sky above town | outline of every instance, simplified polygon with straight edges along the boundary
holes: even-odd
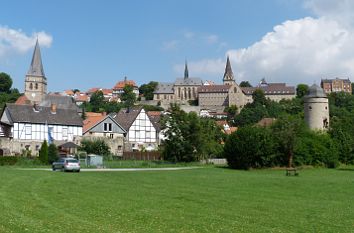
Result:
[[[190,77],[199,77],[203,80],[210,80],[221,84],[227,58],[229,54],[235,78],[238,83],[246,79],[255,86],[263,77],[269,82],[285,82],[290,85],[319,83],[322,78],[352,78],[354,74],[354,1],[350,0],[156,0],[147,1],[135,0],[126,1],[116,0],[66,0],[54,1],[32,0],[2,0],[1,4],[0,25],[0,72],[9,73],[14,82],[13,86],[23,92],[25,75],[29,67],[36,39],[38,37],[41,49],[44,69],[48,82],[48,91],[60,91],[77,88],[84,91],[92,87],[111,88],[126,76],[140,85],[150,81],[167,82],[174,82],[177,77],[183,77],[184,64],[187,59]]]

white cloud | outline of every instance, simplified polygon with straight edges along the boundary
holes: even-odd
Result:
[[[354,81],[354,25],[345,22],[347,18],[354,22],[354,1],[344,0],[340,1],[324,0],[309,0],[304,3],[306,7],[312,10],[318,17],[307,17],[296,20],[290,20],[274,27],[272,31],[266,34],[258,41],[246,48],[237,49],[233,49],[226,52],[230,57],[233,67],[234,73],[238,82],[242,80],[248,80],[255,85],[263,76],[270,82],[286,82],[290,84],[306,83],[311,84],[315,81],[318,83],[321,78],[348,77]],[[221,82],[221,78],[225,64],[225,59],[216,58],[218,59],[205,59],[198,61],[190,62],[196,65],[196,69],[197,75],[205,75],[205,79],[209,76],[214,76],[216,70],[220,70],[215,81]],[[200,67],[205,67],[205,70],[201,70]]]
[[[37,37],[42,48],[43,47],[50,47],[52,42],[52,36],[42,31],[33,33],[29,36],[24,33],[21,29],[17,30],[2,26],[0,26],[0,58],[6,56],[18,53],[25,53],[33,48]]]

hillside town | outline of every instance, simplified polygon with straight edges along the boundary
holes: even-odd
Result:
[[[195,112],[201,117],[212,118],[221,125],[222,131],[230,133],[237,129],[226,120],[227,116],[225,109],[235,107],[239,113],[244,106],[253,102],[252,97],[256,90],[261,90],[268,100],[278,102],[284,100],[290,100],[296,98],[296,87],[289,86],[285,83],[272,83],[263,78],[257,86],[246,85],[246,86],[239,85],[235,79],[229,58],[226,59],[225,71],[222,77],[222,84],[218,84],[195,77],[190,77],[187,62],[185,64],[184,76],[169,83],[157,83],[152,93],[154,97],[148,100],[141,94],[135,81],[125,78],[117,82],[115,86],[111,88],[93,87],[85,92],[73,89],[60,92],[48,93],[47,88],[50,83],[45,74],[39,44],[37,40],[28,72],[25,76],[25,91],[14,103],[7,103],[2,111],[0,126],[0,149],[2,155],[19,155],[26,151],[31,151],[32,155],[38,155],[43,140],[55,143],[60,149],[69,142],[80,145],[81,140],[99,138],[104,140],[109,146],[111,153],[115,156],[122,156],[124,151],[157,151],[165,137],[160,120],[165,111],[146,111],[142,105],[157,106],[167,111],[172,104],[177,104],[187,112]],[[328,100],[326,94],[337,92],[352,93],[352,86],[349,79],[321,79],[320,87],[316,85],[310,88],[304,107],[313,111],[305,111],[305,120],[312,129],[322,130],[328,128],[329,122]],[[112,103],[121,103],[126,86],[130,87],[134,99],[141,99],[137,103],[116,112],[108,113],[101,109],[95,112],[87,112],[83,106],[90,101],[95,94],[101,93],[105,101]]]

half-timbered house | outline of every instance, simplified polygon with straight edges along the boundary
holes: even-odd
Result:
[[[140,150],[143,148],[147,148],[151,150],[157,149],[159,142],[159,129],[157,121],[151,118],[140,105],[140,107],[135,106],[128,109],[121,109],[113,118],[127,131],[126,138],[125,150]]]

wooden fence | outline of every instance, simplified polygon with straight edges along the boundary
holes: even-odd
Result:
[[[123,152],[123,155],[121,159],[126,160],[147,160],[151,161],[162,160],[160,152],[142,152],[136,151],[138,152]]]

